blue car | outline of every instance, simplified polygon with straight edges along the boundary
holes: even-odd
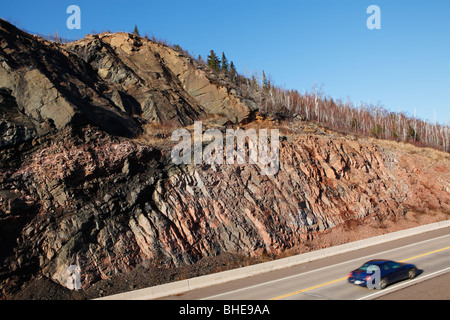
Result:
[[[390,284],[402,280],[414,278],[417,274],[418,270],[415,265],[411,264],[397,262],[390,260],[370,260],[357,269],[350,272],[348,278],[348,282],[357,285],[367,287],[373,289],[383,289]]]

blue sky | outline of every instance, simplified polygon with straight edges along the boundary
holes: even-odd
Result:
[[[141,34],[154,35],[173,44],[178,44],[196,56],[200,54],[205,58],[212,48],[220,55],[224,50],[228,59],[233,61],[240,73],[249,75],[264,70],[275,84],[291,89],[311,91],[314,83],[322,87],[325,95],[346,101],[348,96],[356,105],[363,101],[384,106],[388,110],[405,112],[434,122],[435,114],[438,122],[450,121],[450,1],[444,0],[277,0],[150,0],[108,1],[62,0],[56,1],[14,0],[0,3],[0,17],[11,21],[21,28],[44,34],[53,34],[57,31],[64,38],[81,38],[87,33],[107,31],[132,31],[136,23]],[[81,8],[81,30],[69,30],[66,26],[67,15],[66,10],[73,3]],[[379,5],[381,12],[381,30],[370,30],[365,26],[370,14],[366,13],[367,7],[372,4]]]

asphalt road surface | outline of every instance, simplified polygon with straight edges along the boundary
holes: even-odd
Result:
[[[328,299],[336,300],[393,299],[450,299],[450,228],[442,229],[378,245],[284,269],[200,289],[173,296],[166,297],[161,299],[218,300],[307,300]],[[382,290],[372,290],[347,283],[347,277],[349,272],[371,259],[390,259],[415,264],[419,270],[419,274],[413,279],[400,282],[393,284]]]
[[[414,300],[418,299],[423,300],[450,300],[450,272],[448,272],[443,274],[423,281],[389,293],[380,296],[375,300]]]

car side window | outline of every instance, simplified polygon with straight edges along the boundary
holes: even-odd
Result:
[[[393,262],[389,262],[387,263],[383,266],[384,271],[385,270],[390,270],[395,269],[401,266],[397,263]]]

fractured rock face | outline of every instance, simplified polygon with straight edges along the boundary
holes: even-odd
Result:
[[[209,71],[201,69],[193,59],[184,56],[171,48],[125,33],[91,36],[67,45],[68,49],[80,56],[98,72],[99,76],[113,87],[133,97],[140,106],[142,118],[150,121],[177,122],[183,125],[191,124],[196,119],[207,114],[213,114],[225,116],[229,120],[237,123],[246,118],[254,107],[249,107],[250,101],[244,102],[242,97],[238,97],[230,93],[231,89],[227,83],[219,84],[215,81]]]
[[[203,106],[205,111],[211,114],[223,115],[232,122],[238,123],[247,118],[251,111],[255,110],[256,106],[254,102],[241,96],[237,96],[236,90],[221,84],[216,75],[204,70],[193,60],[183,56],[177,52],[164,46],[156,45],[153,49],[178,78],[186,91],[193,97]]]
[[[421,180],[409,173],[418,169],[407,154],[385,149],[371,143],[350,141],[344,137],[331,139],[322,135],[293,135],[280,146],[280,170],[276,176],[264,176],[257,165],[196,165],[174,166],[170,160],[170,154],[124,139],[117,139],[93,128],[89,127],[75,131],[68,129],[53,134],[18,168],[0,172],[1,219],[16,229],[1,234],[11,236],[4,239],[2,274],[17,273],[32,270],[65,285],[67,267],[74,264],[81,268],[82,284],[86,288],[100,279],[107,279],[115,274],[127,272],[144,261],[167,267],[194,263],[203,257],[215,256],[228,252],[256,256],[265,253],[279,254],[289,249],[304,246],[310,237],[347,223],[369,219],[401,219],[410,208],[450,212],[450,198],[444,184],[429,185],[427,181],[438,174],[443,183],[450,181],[448,162],[429,162],[427,167],[421,168]],[[417,155],[414,161],[430,161]]]
[[[248,116],[251,110],[255,109],[254,102],[237,95],[231,84],[225,80],[219,83],[211,72],[203,69],[194,61],[165,46],[124,33],[95,35],[88,36],[84,39],[63,45],[49,42],[20,31],[6,21],[0,20],[0,89],[7,90],[14,99],[21,113],[39,126],[44,127],[43,123],[50,122],[59,130],[70,124],[93,124],[104,130],[117,135],[132,137],[142,133],[142,123],[151,122],[172,125],[187,125],[209,114],[220,115],[233,122],[239,122]],[[44,129],[38,131],[38,135],[49,132]]]
[[[0,297],[7,296],[32,277],[43,275],[63,285],[67,285],[68,269],[73,264],[80,268],[83,289],[119,273],[126,273],[143,262],[166,268],[194,263],[203,258],[229,253],[256,256],[266,253],[281,254],[288,250],[307,246],[312,239],[341,226],[352,226],[355,221],[371,222],[398,221],[408,214],[428,213],[448,215],[450,211],[450,164],[448,154],[436,152],[436,157],[414,151],[409,153],[367,139],[353,140],[344,135],[323,131],[314,124],[298,121],[277,124],[259,119],[242,126],[276,126],[283,134],[280,144],[280,168],[276,176],[263,175],[257,165],[176,165],[171,162],[170,137],[162,135],[163,145],[146,138],[134,139],[143,129],[143,124],[154,122],[172,127],[192,124],[194,120],[218,114],[231,123],[240,122],[256,109],[254,102],[239,95],[232,85],[191,59],[165,46],[124,33],[93,36],[65,45],[51,43],[26,34],[0,19]]]
[[[89,123],[94,124],[105,130],[126,136],[136,136],[141,130],[139,124],[132,118],[119,110],[102,94],[102,84],[98,77],[87,64],[77,57],[53,43],[49,43],[21,31],[4,21],[0,19],[0,38],[1,42],[0,59],[0,88],[7,89],[15,99],[19,110],[32,121],[42,124],[49,121],[55,124],[56,128],[60,129],[71,123]]]
[[[19,109],[15,100],[10,91],[4,89],[0,89],[0,147],[4,147],[13,146],[32,139],[37,136],[37,129],[36,131],[37,124],[32,122],[29,118],[22,114]]]
[[[8,229],[8,223],[18,225],[23,229],[2,233],[1,237],[8,246],[3,248],[1,255],[7,261],[0,267],[3,272],[19,272],[24,269],[40,270],[44,274],[64,285],[66,268],[70,265],[79,263],[87,273],[84,279],[86,285],[116,272],[125,272],[141,260],[139,250],[134,236],[128,227],[128,222],[136,206],[137,199],[127,201],[128,195],[154,182],[157,162],[161,155],[158,151],[151,148],[137,145],[129,141],[119,141],[91,127],[76,133],[69,128],[47,138],[42,146],[16,170],[3,170],[0,175],[2,181],[0,191],[1,225]],[[19,241],[14,244],[16,237]]]

